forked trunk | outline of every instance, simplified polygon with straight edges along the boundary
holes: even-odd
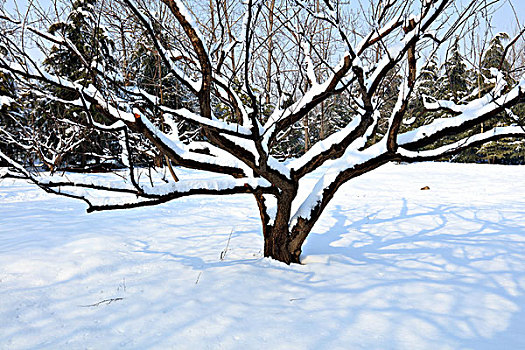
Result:
[[[278,229],[273,227],[268,229],[265,235],[264,250],[264,256],[269,257],[287,264],[296,263],[300,263],[301,247],[296,247],[292,240],[287,228]]]
[[[290,191],[284,191],[277,199],[277,212],[274,220],[271,220],[267,210],[266,201],[264,197],[261,193],[254,193],[259,209],[262,225],[264,240],[264,256],[289,264],[294,263],[300,263],[301,247],[306,238],[309,229],[300,225],[294,227],[294,233],[289,226],[291,209],[291,205],[296,193],[294,188]]]

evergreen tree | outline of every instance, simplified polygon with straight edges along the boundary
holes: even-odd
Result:
[[[159,104],[174,109],[186,108],[192,111],[198,111],[198,102],[196,98],[172,73],[160,55],[156,47],[147,34],[137,29],[138,37],[131,51],[129,64],[125,63],[126,77],[126,85],[136,88],[156,98]],[[153,104],[149,101],[136,105],[148,118],[164,132],[170,133],[176,127],[180,141],[188,143],[193,140],[202,140],[201,129],[190,122],[174,117],[167,122],[164,115],[157,105]],[[135,151],[132,155],[136,164],[152,164],[159,167],[166,164],[168,160],[164,155],[158,152],[141,136],[129,134],[131,146]],[[160,35],[158,39],[163,47],[171,49],[175,46],[172,39],[167,35]],[[153,21],[152,25],[160,31],[159,22]],[[221,116],[220,110],[216,115]],[[184,70],[182,63],[180,69]]]
[[[426,112],[424,105],[424,98],[427,96],[439,97],[439,91],[440,71],[436,55],[430,57],[427,65],[422,68],[417,82],[416,83],[415,90],[410,101],[404,124],[402,127],[403,132],[425,124],[432,122],[434,118],[438,116],[435,112]]]
[[[95,6],[98,0],[76,0],[72,5],[71,11],[65,22],[59,22],[52,24],[48,30],[49,34],[61,36],[70,41],[89,65],[109,74],[113,73],[116,62],[113,57],[114,43],[100,25],[99,20],[95,15],[96,11]],[[99,85],[91,71],[76,55],[72,55],[70,50],[66,47],[54,45],[51,49],[51,51],[44,64],[48,69],[58,75],[66,77],[85,86],[89,84]]]
[[[485,92],[495,87],[495,80],[490,69],[494,69],[502,73],[507,84],[507,89],[515,83],[511,76],[511,65],[505,57],[505,51],[504,42],[510,39],[508,33],[499,33],[490,41],[490,45],[482,60],[481,72],[482,76],[482,90]],[[503,139],[498,141],[488,143],[477,149],[477,155],[489,163],[518,164],[523,164],[525,161],[525,142],[517,140]],[[523,124],[524,118],[522,110],[515,108],[513,111],[515,116],[522,120],[517,120],[510,118],[505,114],[501,114],[486,123],[486,127],[503,126],[507,126],[517,122]]]
[[[503,44],[504,41],[509,40],[509,35],[503,32],[497,34],[490,42],[489,47],[482,60],[482,64],[481,69],[483,75],[487,78],[491,77],[490,69],[495,68],[499,70],[505,74],[505,78],[509,83],[513,83],[510,74],[511,66],[507,59],[504,57],[505,51]]]
[[[449,49],[448,54],[448,58],[444,65],[445,76],[442,85],[443,91],[445,96],[444,97],[452,99],[456,103],[460,101],[462,97],[466,96],[468,91],[467,69],[463,58],[460,53],[459,46],[459,39],[456,39],[453,44]]]
[[[128,69],[133,73],[133,78],[131,83],[150,94],[155,96],[162,100],[162,104],[174,108],[181,108],[184,101],[184,96],[186,92],[177,79],[170,73],[168,68],[160,56],[152,42],[149,40],[137,40],[137,45],[132,52],[130,64]],[[159,38],[164,47],[170,47],[168,37]],[[145,32],[142,38],[149,38]],[[153,25],[157,25],[155,21]]]
[[[16,101],[17,98],[16,93],[16,86],[13,77],[9,72],[0,70],[0,151],[18,160],[15,149],[9,143],[3,142],[8,133],[14,132],[16,128],[14,115],[18,112],[19,107]],[[0,166],[7,166],[0,158]]]
[[[57,44],[51,48],[48,56],[44,61],[44,66],[49,72],[66,78],[86,87],[93,85],[101,91],[108,87],[103,84],[111,84],[111,79],[105,79],[104,83],[96,78],[95,70],[103,72],[110,77],[114,77],[116,64],[113,54],[114,45],[112,41],[100,25],[99,19],[95,17],[97,0],[78,0],[72,3],[71,10],[66,20],[52,24],[48,30],[50,34],[64,38],[74,45],[76,49],[83,59],[74,54],[66,47]],[[91,123],[91,117],[97,122],[105,122],[104,117],[95,110],[90,110],[90,117],[79,107],[69,106],[49,100],[44,96],[39,98],[37,103],[33,110],[36,123],[35,127],[41,132],[50,136],[48,146],[56,151],[63,139],[73,137],[72,133],[77,133],[87,140],[79,144],[77,151],[81,156],[70,157],[66,154],[61,154],[56,164],[48,164],[44,161],[45,165],[52,168],[59,167],[61,162],[68,166],[79,166],[84,167],[89,163],[98,163],[102,160],[112,158],[114,154],[108,154],[106,150],[111,149],[117,154],[118,142],[97,130],[93,128],[84,128]],[[54,95],[66,100],[78,100],[78,95],[70,91],[58,89],[52,86],[43,86],[44,90],[52,91]],[[58,119],[65,119],[73,123],[74,127],[55,122]],[[40,149],[41,159],[45,158],[45,149]]]
[[[418,95],[423,96],[423,95],[436,96],[434,95],[438,89],[436,84],[439,80],[440,74],[437,58],[434,54],[433,56],[429,58],[428,63],[421,71],[419,81],[418,81],[416,90]]]

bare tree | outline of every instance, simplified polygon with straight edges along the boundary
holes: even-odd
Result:
[[[300,263],[301,246],[338,189],[348,181],[392,161],[412,162],[438,159],[484,143],[506,137],[524,137],[525,129],[518,125],[499,127],[475,133],[480,124],[522,102],[525,95],[525,80],[520,79],[516,86],[507,86],[502,73],[493,69],[494,88],[486,94],[457,103],[424,96],[426,110],[441,111],[445,116],[408,132],[400,133],[414,88],[427,59],[468,28],[470,19],[489,4],[473,0],[460,7],[452,0],[407,0],[371,1],[369,8],[353,8],[341,1],[272,1],[268,8],[263,1],[247,0],[245,4],[208,0],[195,3],[190,12],[182,0],[164,0],[154,4],[140,0],[107,0],[91,10],[109,13],[103,8],[118,9],[100,20],[111,22],[116,29],[117,57],[124,74],[112,74],[81,53],[67,37],[43,31],[32,22],[2,14],[1,19],[11,30],[0,38],[4,52],[0,57],[0,68],[16,77],[20,89],[44,94],[65,105],[83,108],[85,127],[116,135],[121,141],[120,157],[128,170],[119,172],[120,182],[103,182],[98,178],[71,180],[32,171],[23,163],[0,153],[10,166],[9,174],[30,179],[47,191],[84,200],[88,205],[88,211],[121,209],[155,205],[186,196],[203,194],[214,195],[252,193],[259,208],[264,238],[264,255],[288,263]],[[302,157],[281,163],[270,153],[279,136],[332,98],[342,95],[354,117],[343,128],[314,144]],[[129,63],[129,49],[133,46],[128,24],[140,29],[141,37],[133,39],[150,41],[167,71],[166,76],[175,77],[191,97],[192,102],[176,108],[135,85]],[[37,43],[45,56],[52,45],[67,49],[84,67],[98,84],[83,84],[45,70],[30,53],[28,42]],[[142,147],[154,149],[176,167],[198,170],[204,174],[202,180],[179,175],[180,181],[154,178],[146,164],[136,164],[136,139],[143,139]],[[383,91],[394,75],[402,77],[394,107],[387,111],[380,108],[384,101]],[[323,29],[323,35],[337,36],[338,50],[321,46],[326,43],[305,31],[312,23]],[[185,139],[181,121],[194,126],[201,133],[198,139]],[[58,98],[46,85],[70,91],[70,99]],[[360,27],[349,26],[349,18],[356,14],[363,16]],[[269,98],[273,108],[268,117],[260,108]],[[105,123],[91,117],[95,111],[105,117]],[[308,176],[318,179],[312,188],[304,178]],[[170,16],[159,22],[158,8]],[[384,134],[378,134],[379,121],[384,121]],[[108,193],[120,194],[109,201],[103,196]],[[234,17],[240,10],[243,18]],[[522,43],[517,37],[512,43]]]

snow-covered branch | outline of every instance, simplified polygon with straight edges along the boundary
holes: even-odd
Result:
[[[264,127],[265,133],[269,133],[266,137],[269,143],[272,141],[277,133],[285,129],[302,118],[310,111],[322,101],[327,99],[335,90],[345,75],[349,72],[351,65],[350,55],[346,53],[330,77],[320,84],[316,83],[295,103],[285,109],[276,109],[269,118]]]
[[[520,102],[523,102],[525,98],[525,79],[519,82],[512,90],[495,99],[487,95],[461,106],[448,102],[441,101],[436,103],[436,107],[445,108],[452,110],[459,114],[453,117],[436,119],[431,123],[402,134],[398,136],[398,144],[404,148],[413,150],[431,144],[445,135],[451,135],[468,130],[469,128],[490,118],[504,111],[508,108]]]
[[[460,151],[464,150],[468,148],[478,146],[491,141],[495,141],[504,138],[525,138],[525,129],[521,126],[508,126],[504,127],[497,127],[482,133],[467,137],[455,142],[429,150],[417,151],[412,151],[402,148],[398,148],[398,153],[403,161],[416,161],[435,160],[450,155],[456,154]]]

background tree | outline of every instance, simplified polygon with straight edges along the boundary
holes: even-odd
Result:
[[[16,101],[17,97],[17,91],[14,79],[8,71],[0,71],[0,132],[4,133],[3,137],[0,138],[0,151],[5,153],[17,160],[21,161],[20,157],[16,152],[16,148],[11,145],[12,139],[10,136],[16,133],[17,123],[21,118],[15,114],[19,114],[19,107]],[[8,164],[5,159],[0,159],[0,166],[7,166]]]
[[[65,104],[61,100],[72,101],[78,100],[80,93],[42,81],[41,91],[35,97],[36,105],[30,108],[33,116],[35,131],[41,134],[40,140],[46,139],[47,143],[33,146],[44,164],[51,170],[57,170],[60,166],[85,168],[89,164],[117,161],[116,155],[120,154],[118,140],[102,134],[90,125],[94,122],[103,123],[108,121],[102,114],[95,110],[85,111],[81,104]],[[88,89],[90,85],[100,88],[111,83],[107,80],[103,80],[94,72],[99,71],[110,76],[116,74],[116,61],[113,56],[114,44],[102,27],[100,21],[100,5],[97,0],[77,0],[66,10],[67,16],[64,21],[57,21],[49,27],[48,32],[52,37],[61,37],[67,42],[66,46],[55,42],[41,65],[49,73],[76,82],[82,89]],[[68,123],[60,122],[67,119]]]
[[[436,54],[432,54],[428,59],[426,66],[422,67],[420,73],[419,78],[415,86],[414,93],[410,100],[404,124],[401,129],[403,131],[408,131],[420,126],[431,123],[436,118],[443,116],[438,113],[426,111],[424,101],[427,96],[431,96],[435,98],[444,98],[440,83],[443,79]]]
[[[503,74],[508,89],[516,83],[512,77],[512,68],[507,58],[507,49],[505,43],[510,40],[510,36],[506,33],[498,33],[491,39],[489,47],[483,57],[482,64],[482,74],[484,78],[481,86],[484,92],[494,88],[496,81],[493,76],[495,74]],[[490,163],[517,164],[525,164],[525,150],[523,141],[510,139],[503,139],[483,145],[475,150],[478,157]],[[486,123],[487,126],[502,126],[516,124],[523,125],[523,113],[518,109],[510,110],[505,113],[502,113]],[[516,112],[522,115],[521,118],[517,116]]]
[[[457,36],[447,53],[446,63],[444,63],[444,70],[445,74],[444,79],[441,84],[445,92],[445,96],[457,103],[468,94],[468,87],[469,89],[467,70],[464,60],[465,61],[460,52],[459,45],[459,39]]]

